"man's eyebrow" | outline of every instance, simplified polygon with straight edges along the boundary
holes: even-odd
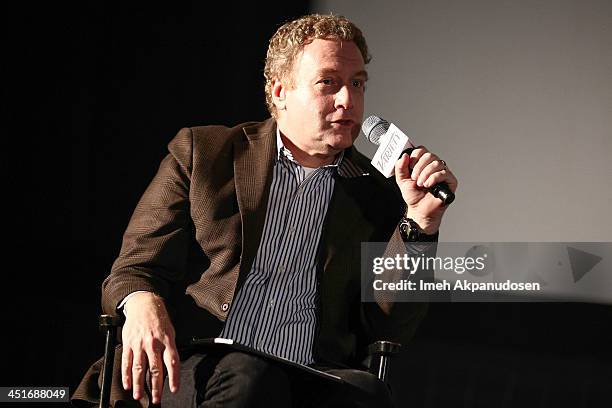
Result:
[[[321,69],[318,71],[318,75],[337,74],[339,73],[339,71],[335,69]],[[354,74],[353,77],[364,77],[367,82],[368,79],[368,74],[366,70],[361,70]]]
[[[367,82],[368,78],[368,74],[366,70],[362,70],[358,72],[354,75],[357,76],[363,76]]]

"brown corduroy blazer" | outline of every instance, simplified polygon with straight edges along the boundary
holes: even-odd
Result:
[[[118,305],[125,296],[137,290],[153,291],[165,298],[175,326],[178,347],[193,337],[214,337],[219,334],[231,306],[234,295],[243,283],[257,252],[265,218],[276,148],[276,121],[269,119],[261,123],[250,122],[233,127],[209,126],[182,129],[169,145],[169,152],[136,208],[124,236],[121,251],[102,287],[102,302],[105,313],[116,314]],[[397,304],[390,315],[383,314],[376,303],[360,302],[360,242],[389,242],[390,248],[403,246],[397,226],[404,210],[404,204],[394,179],[385,179],[370,164],[368,159],[352,147],[345,151],[345,158],[363,170],[364,175],[350,178],[337,176],[333,194],[326,216],[319,250],[318,295],[318,323],[313,352],[318,363],[339,366],[355,366],[362,360],[367,343],[382,339],[406,342],[412,335],[425,310],[424,304]],[[82,383],[78,392],[84,395],[95,387]]]

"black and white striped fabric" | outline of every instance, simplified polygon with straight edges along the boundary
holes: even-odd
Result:
[[[360,169],[341,154],[333,164],[315,169],[305,169],[293,159],[289,150],[284,147],[277,130],[278,154],[274,165],[273,176],[264,227],[259,247],[251,269],[241,289],[235,297],[223,330],[220,336],[270,354],[303,364],[313,363],[312,348],[316,325],[316,254],[325,216],[334,187],[336,173],[342,177],[353,177],[365,175]]]

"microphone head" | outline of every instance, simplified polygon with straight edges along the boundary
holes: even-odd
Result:
[[[379,145],[380,143],[380,137],[386,133],[390,126],[389,122],[375,115],[372,115],[365,119],[362,125],[362,130],[366,138],[372,143]]]

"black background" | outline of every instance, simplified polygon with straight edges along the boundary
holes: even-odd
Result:
[[[40,5],[2,6],[2,77],[3,203],[5,208],[2,301],[2,386],[48,385],[76,387],[85,370],[102,352],[102,339],[97,329],[101,283],[118,252],[122,235],[136,202],[154,174],[171,138],[181,127],[208,124],[232,125],[243,121],[266,119],[262,73],[267,41],[281,23],[308,12],[308,2],[286,2],[256,9],[234,4],[211,6],[207,1],[159,6],[102,2],[74,5]],[[608,306],[580,304],[434,304],[416,337],[393,365],[395,396],[408,406],[527,406],[553,407],[611,406],[612,364],[612,313]]]

